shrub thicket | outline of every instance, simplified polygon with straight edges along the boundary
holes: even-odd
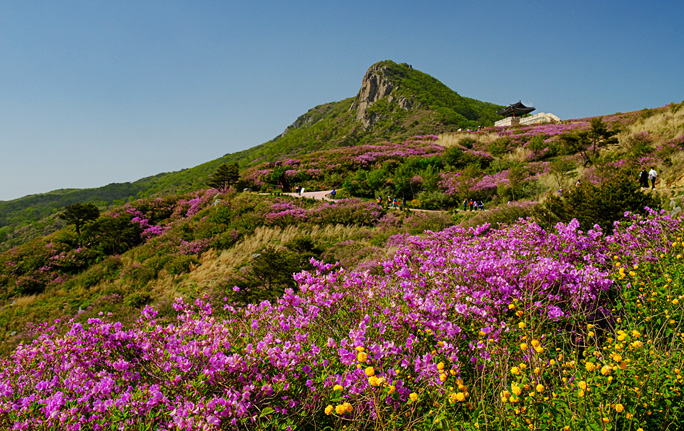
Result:
[[[659,206],[659,199],[656,195],[643,193],[634,179],[624,172],[619,172],[612,177],[599,184],[586,183],[567,191],[561,196],[551,196],[543,204],[536,208],[535,217],[543,226],[550,226],[559,222],[566,223],[573,219],[577,219],[582,229],[586,231],[598,224],[604,232],[612,232],[613,222],[622,218],[626,212],[643,212],[646,207],[655,208]]]

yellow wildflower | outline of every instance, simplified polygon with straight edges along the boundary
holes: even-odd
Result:
[[[365,374],[369,377],[373,376],[375,374],[374,372],[374,368],[372,367],[367,367],[365,370]]]
[[[326,415],[330,415],[331,414],[333,410],[333,406],[332,405],[328,405],[325,409],[325,411],[324,409]]]
[[[333,388],[334,391],[340,390],[340,392],[343,388],[342,386],[338,384],[339,385],[335,385]]]
[[[367,354],[364,352],[359,352],[357,355],[357,360],[362,363],[365,363],[367,360]]]
[[[414,392],[410,394],[409,397],[411,401],[416,402],[418,399],[418,395]]]

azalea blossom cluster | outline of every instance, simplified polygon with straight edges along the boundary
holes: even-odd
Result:
[[[467,379],[475,369],[485,373],[496,363],[497,341],[510,335],[510,317],[521,311],[545,319],[545,332],[524,346],[514,361],[542,352],[546,336],[567,330],[571,316],[582,315],[586,320],[611,318],[609,294],[619,287],[611,280],[612,256],[619,251],[625,262],[649,261],[670,246],[658,238],[682,228],[680,220],[653,213],[646,217],[628,214],[628,219],[618,224],[614,235],[606,237],[598,228],[582,233],[576,221],[547,231],[527,220],[506,228],[493,229],[486,225],[468,229],[453,227],[442,232],[408,237],[393,257],[382,262],[372,271],[349,273],[339,266],[312,261],[316,270],[295,275],[299,290],[288,290],[279,301],[240,306],[224,301],[222,308],[205,300],[174,302],[177,317],[171,321],[156,318],[158,313],[148,306],[134,325],[127,328],[105,316],[82,322],[75,320],[42,326],[35,341],[19,346],[10,357],[0,362],[0,424],[15,429],[53,428],[94,430],[147,425],[162,429],[208,429],[252,427],[268,412],[272,417],[324,425],[335,417],[377,419],[380,411],[393,411],[418,402],[424,393],[442,394],[448,404],[468,401]],[[538,392],[546,391],[546,386],[536,386]]]
[[[333,170],[348,170],[369,169],[386,161],[391,160],[400,162],[411,157],[430,157],[439,155],[443,152],[443,148],[436,144],[436,138],[434,135],[419,136],[401,143],[392,143],[370,144],[339,148],[317,152],[314,156],[297,159],[288,159],[277,164],[288,168],[285,172],[286,178],[291,181],[297,179],[301,180],[322,178],[325,172]],[[245,180],[259,186],[268,182],[274,167],[274,163],[263,163],[245,171],[242,175]],[[335,160],[335,164],[330,164],[330,160]]]

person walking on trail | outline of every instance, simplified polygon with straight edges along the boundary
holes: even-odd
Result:
[[[406,209],[406,200],[405,195],[402,199],[402,211],[405,211]]]
[[[649,175],[644,167],[641,171],[639,177],[640,186],[643,188],[648,188],[649,179]]]
[[[468,202],[467,199],[464,199],[463,204],[463,210],[466,211],[467,209]]]
[[[381,196],[378,196],[377,198],[377,202],[379,206],[382,206],[382,200]]]
[[[331,194],[332,199],[334,199],[336,195],[336,191],[337,190],[333,189],[330,194]]]
[[[656,169],[655,171],[655,167],[651,167],[651,169],[648,173],[648,178],[649,178],[651,182],[651,186],[652,190],[655,190],[655,186],[657,175],[658,175]]]

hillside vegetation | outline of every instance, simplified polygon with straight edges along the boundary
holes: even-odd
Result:
[[[356,118],[358,111],[352,106],[362,95],[317,106],[298,118],[283,134],[264,144],[214,160],[192,168],[170,173],[164,173],[130,183],[112,184],[101,188],[81,190],[62,190],[0,203],[0,251],[25,242],[29,239],[58,229],[61,225],[55,223],[54,218],[43,220],[50,215],[56,214],[62,207],[79,202],[92,202],[104,209],[145,197],[160,197],[171,194],[194,192],[205,187],[206,178],[223,163],[239,162],[243,169],[265,161],[273,161],[324,149],[371,143],[380,143],[386,140],[402,140],[419,135],[492,125],[498,117],[494,112],[502,106],[462,97],[434,78],[404,64],[399,65],[391,61],[384,61],[372,66],[369,70],[382,69],[383,79],[394,85],[394,90],[385,97],[371,104],[370,108],[381,121],[367,128]],[[415,101],[410,107],[402,108],[395,103],[387,101],[404,97]]]
[[[377,99],[358,121],[359,97],[314,108],[272,142],[177,173],[108,188],[110,200],[102,200],[101,191],[66,190],[23,199],[49,208],[50,217],[27,224],[19,202],[1,214],[22,224],[3,227],[8,249],[0,252],[0,428],[105,429],[120,427],[203,429],[561,429],[678,429],[684,421],[682,408],[684,334],[681,201],[684,190],[684,104],[542,125],[505,128],[488,127],[492,105],[465,99],[410,66],[381,61],[368,70],[384,80],[386,98]],[[221,164],[240,160],[240,179],[232,188],[217,190],[205,185]],[[333,201],[317,201],[284,194],[297,188],[338,191]],[[655,166],[659,174],[655,190],[639,188],[638,172]],[[75,200],[88,205],[72,207],[73,217],[57,217],[56,201],[68,206]],[[472,210],[469,202],[482,201],[485,211]]]

